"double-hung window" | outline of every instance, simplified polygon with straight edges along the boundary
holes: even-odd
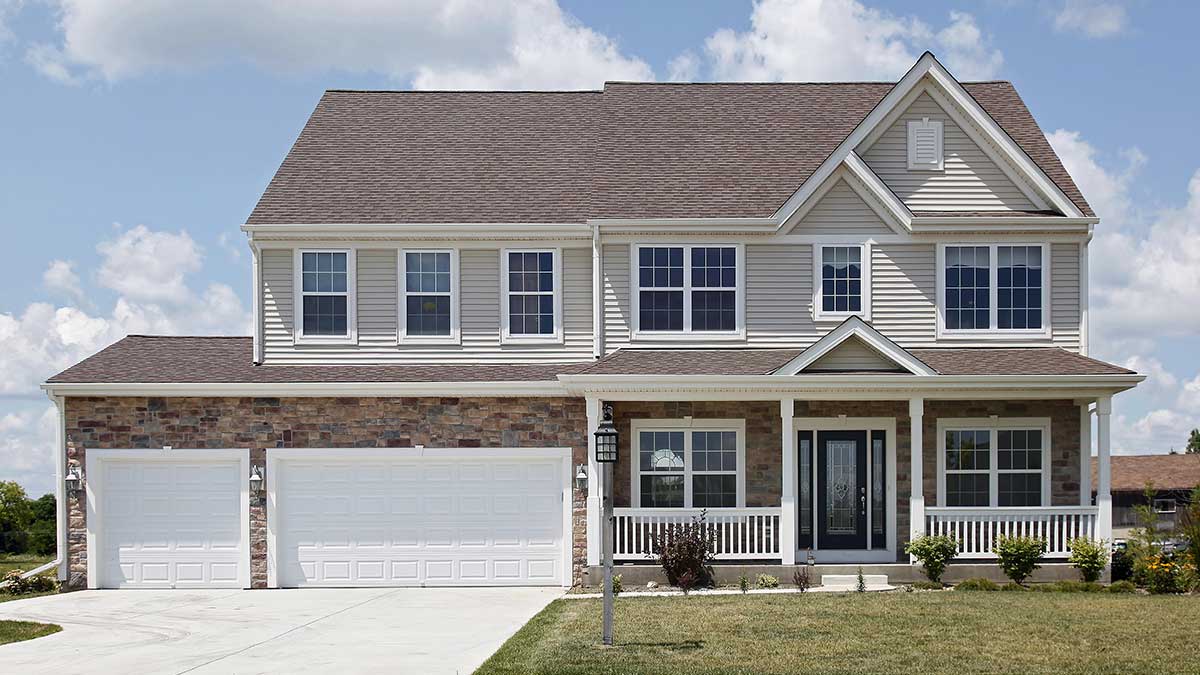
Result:
[[[744,446],[745,426],[743,420],[694,419],[677,420],[646,420],[632,421],[633,455],[631,502],[635,508],[714,508],[744,506]]]
[[[502,286],[503,334],[505,341],[516,342],[552,342],[562,340],[562,304],[560,260],[558,250],[502,250]]]
[[[695,246],[655,245],[633,246],[635,325],[635,332],[641,334],[693,334],[738,335],[742,331],[743,315],[741,304],[742,253],[740,246],[730,245]]]
[[[1050,423],[1048,419],[943,419],[938,421],[939,446],[938,451],[938,479],[939,505],[951,507],[999,507],[1044,506],[1049,504]]]
[[[1019,337],[1046,337],[1049,333],[1049,270],[1048,247],[1043,244],[953,244],[940,247],[939,263],[940,333],[951,336],[1007,335]]]
[[[814,244],[814,314],[817,319],[829,319],[836,320],[855,315],[870,320],[870,246],[865,244]]]
[[[299,301],[295,327],[298,342],[351,342],[355,334],[355,291],[354,252],[350,250],[298,250],[295,255],[296,285],[299,290]]]
[[[400,341],[405,342],[431,342],[436,343],[457,341],[459,333],[458,282],[458,263],[456,250],[409,249],[400,251]]]

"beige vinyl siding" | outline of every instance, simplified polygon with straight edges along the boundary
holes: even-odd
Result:
[[[872,323],[880,332],[903,346],[931,346],[936,340],[936,311],[937,291],[936,248],[934,244],[874,244],[871,249],[872,267]]]
[[[818,235],[846,235],[864,238],[874,235],[894,233],[880,217],[844,179],[840,178],[836,182],[788,233],[793,234]]]
[[[1050,315],[1052,338],[1054,344],[1070,351],[1080,351],[1080,294],[1081,290],[1080,269],[1080,246],[1075,243],[1056,243],[1051,245],[1051,311]]]
[[[809,244],[779,244],[775,245],[747,245],[745,251],[746,269],[746,317],[748,342],[755,346],[807,346],[838,323],[822,321],[819,329],[813,318],[812,306],[813,280],[813,246]]]
[[[966,211],[991,210],[1031,210],[1037,208],[1001,169],[945,112],[927,93],[923,93],[913,103],[868,149],[858,148],[865,162],[880,178],[913,211],[957,210]],[[944,171],[910,171],[907,167],[907,121],[920,120],[925,117],[944,122]]]
[[[631,307],[630,244],[609,244],[602,247],[603,326],[605,351],[610,352],[630,344],[632,327]]]
[[[591,249],[587,248],[562,248],[563,343],[513,345],[501,343],[501,249],[461,249],[459,253],[460,345],[397,345],[399,300],[397,249],[358,249],[357,254],[357,302],[359,338],[357,345],[293,345],[293,252],[289,250],[266,250],[263,255],[263,314],[266,362],[277,364],[512,362],[565,362],[590,360],[592,351],[592,319]]]
[[[898,368],[897,364],[872,349],[855,336],[846,340],[808,366],[805,370],[812,371],[893,371]]]

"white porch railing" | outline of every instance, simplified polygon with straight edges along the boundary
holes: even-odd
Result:
[[[1047,541],[1046,558],[1065,558],[1069,556],[1067,545],[1070,540],[1077,537],[1097,538],[1097,507],[1014,507],[980,508],[928,507],[926,511],[926,532],[931,535],[947,535],[958,541],[961,559],[995,558],[995,540],[999,535],[1040,537]]]
[[[761,508],[711,508],[707,510],[706,526],[714,536],[717,560],[780,559],[780,507]],[[670,525],[689,523],[701,513],[701,509],[666,508],[662,509],[614,508],[613,536],[614,540],[614,560],[646,560],[656,553],[653,546],[654,537],[662,536]]]

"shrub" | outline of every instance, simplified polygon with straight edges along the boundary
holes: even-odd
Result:
[[[1200,571],[1200,484],[1192,490],[1189,502],[1183,510],[1179,532],[1189,545],[1184,555],[1188,558],[1193,571]]]
[[[1144,578],[1146,587],[1151,593],[1160,594],[1178,593],[1183,590],[1181,582],[1181,566],[1165,555],[1159,554],[1146,561],[1144,569]]]
[[[1080,592],[1099,592],[1104,590],[1104,587],[1094,582],[1070,581],[1060,581],[1049,584],[1041,584],[1037,586],[1038,590],[1049,592],[1065,592],[1069,593]]]
[[[955,586],[955,590],[968,591],[996,591],[1000,589],[999,585],[985,578],[973,578],[962,581]]]
[[[619,574],[614,574],[612,578],[612,583],[614,597],[620,595],[623,591],[622,576]]]
[[[692,518],[692,522],[668,525],[658,534],[651,535],[652,550],[658,551],[658,560],[671,584],[683,588],[683,575],[688,572],[690,583],[688,590],[693,587],[711,587],[713,582],[712,564],[714,557],[715,532],[706,527],[706,512],[702,511],[700,515]]]
[[[812,586],[811,574],[807,566],[800,566],[795,569],[793,573],[793,583],[802,593],[807,591]]]
[[[1006,575],[1015,582],[1019,584],[1024,582],[1035,570],[1039,568],[1038,561],[1046,549],[1046,543],[1044,539],[1032,537],[1007,536],[1002,535],[997,538],[996,549],[999,565]]]
[[[909,542],[905,547],[905,552],[915,557],[921,562],[925,574],[930,581],[939,582],[948,562],[954,558],[958,552],[957,542],[949,536],[941,535],[923,535]]]
[[[1002,591],[1012,592],[1015,591],[1024,592],[1028,590],[1025,586],[1011,582],[1009,582],[1000,586],[999,590]]]
[[[681,573],[677,580],[677,584],[684,594],[684,595],[688,595],[692,589],[697,586],[697,580],[696,576],[692,571],[688,570]]]
[[[1129,580],[1133,578],[1133,558],[1126,551],[1118,550],[1113,553],[1110,571],[1112,581],[1118,581]]]
[[[1107,541],[1103,540],[1096,541],[1086,537],[1079,537],[1068,542],[1070,553],[1069,562],[1078,570],[1083,582],[1097,582],[1108,561],[1109,545]]]
[[[1108,593],[1133,593],[1137,591],[1136,586],[1132,581],[1126,580],[1122,580],[1112,583],[1107,588]]]
[[[22,578],[23,570],[15,569],[5,574],[3,580],[6,584],[1,590],[10,595],[18,596],[33,593],[51,592],[57,590],[57,581],[52,577],[44,574],[26,578]]]
[[[749,578],[747,574],[743,572],[739,577],[738,584],[740,591],[744,594],[748,592],[750,585]]]
[[[942,590],[944,587],[941,582],[925,581],[917,581],[912,584],[911,587],[920,590]]]
[[[860,566],[857,571],[856,591],[860,593],[865,593],[867,589],[864,575]]]
[[[779,584],[778,578],[767,574],[760,574],[757,578],[757,587],[765,589],[771,589],[778,588]]]

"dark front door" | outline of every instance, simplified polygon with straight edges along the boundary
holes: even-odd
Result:
[[[817,436],[817,523],[820,549],[865,549],[867,545],[867,506],[868,498],[867,465],[868,436],[866,431],[818,431]]]

